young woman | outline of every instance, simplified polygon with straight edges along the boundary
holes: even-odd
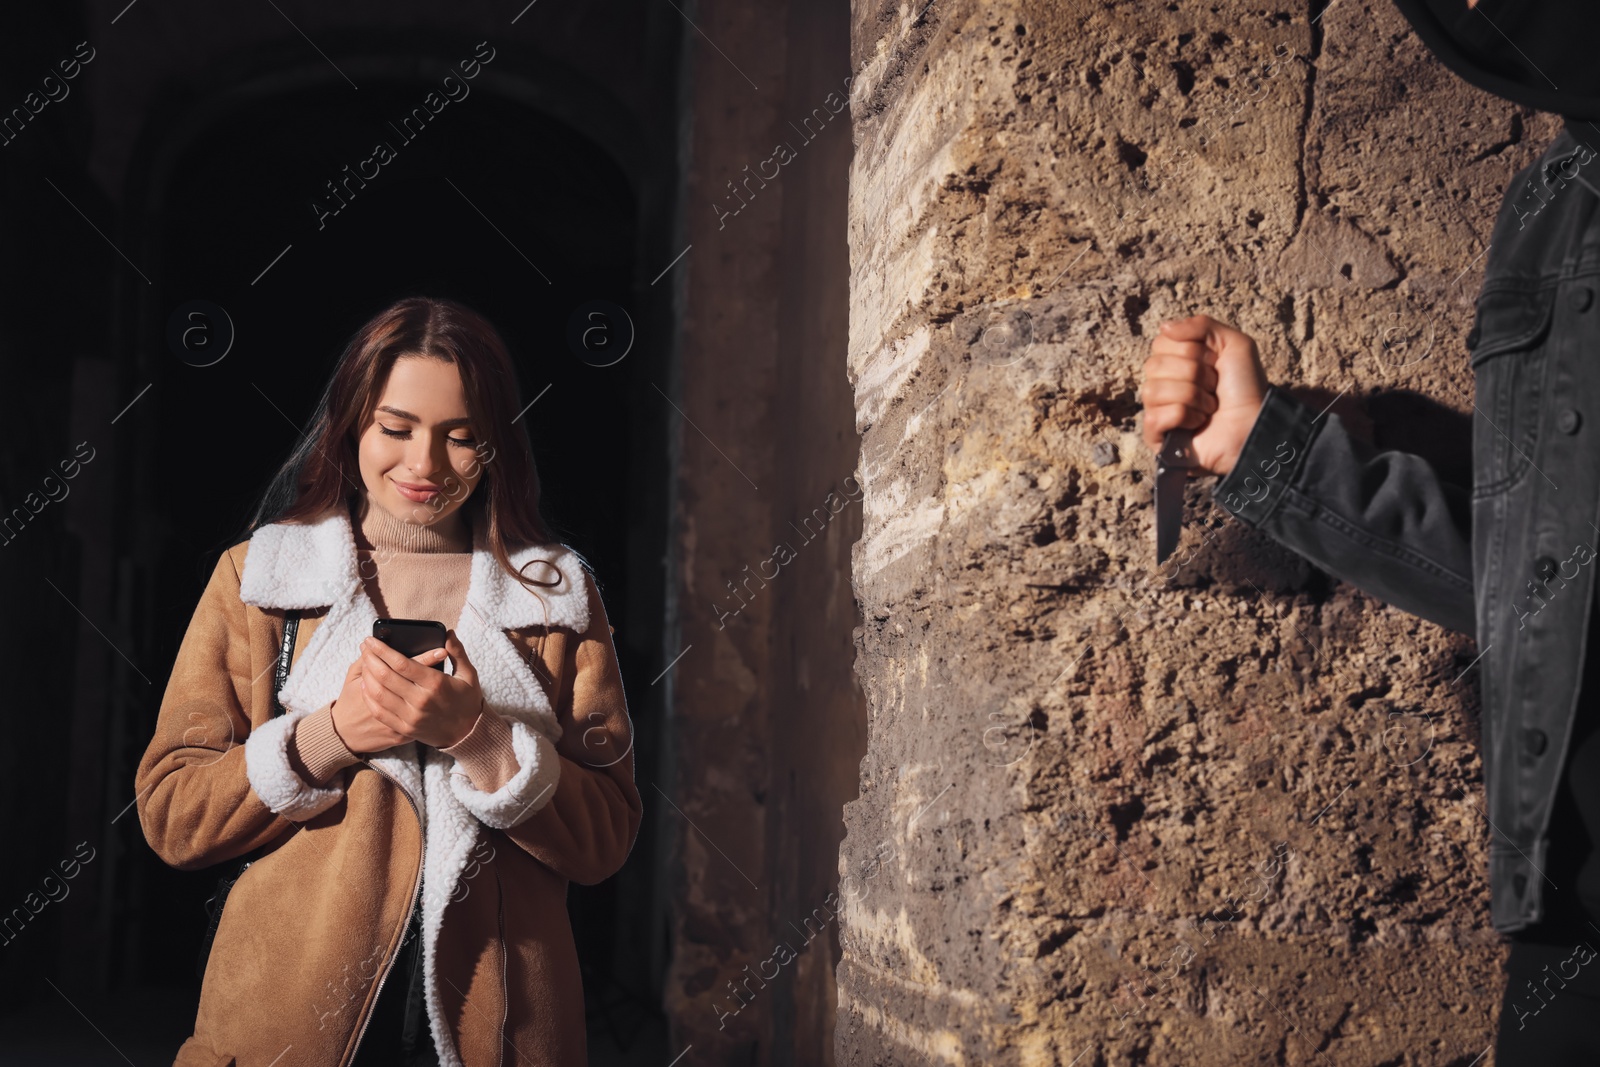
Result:
[[[145,838],[168,865],[198,869],[263,849],[230,891],[208,960],[193,1034],[180,1049],[174,1066],[288,1063],[551,1067],[586,1063],[583,994],[565,900],[568,881],[595,884],[620,868],[636,839],[642,807],[632,774],[632,733],[606,611],[580,556],[555,540],[538,514],[539,484],[530,447],[513,420],[521,405],[506,346],[481,316],[448,301],[412,297],[385,309],[356,333],[334,369],[313,428],[275,478],[243,542],[222,553],[182,642],[135,785]],[[409,658],[371,638],[378,617],[440,620],[448,629],[446,647]],[[289,612],[300,615],[290,671],[274,716],[273,678]]]

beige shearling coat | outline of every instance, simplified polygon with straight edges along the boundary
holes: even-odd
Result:
[[[182,642],[135,782],[137,809],[146,839],[165,863],[188,871],[213,866],[265,845],[270,851],[244,872],[227,899],[204,975],[194,1033],[180,1048],[174,1067],[265,1067],[276,1062],[335,1067],[349,1063],[398,948],[413,900],[422,899],[427,1012],[444,1067],[567,1066],[586,1062],[582,989],[565,899],[568,882],[597,883],[620,869],[637,836],[642,806],[633,776],[632,733],[610,628],[598,592],[574,554],[558,543],[513,552],[514,566],[539,558],[560,565],[563,584],[536,597],[503,571],[476,534],[469,589],[456,632],[478,672],[487,710],[509,722],[519,772],[494,793],[482,793],[448,755],[414,742],[369,755],[319,789],[294,772],[286,753],[291,724],[335,698],[376,613],[360,581],[349,515],[337,510],[315,523],[266,525],[220,557]],[[281,717],[271,717],[270,699],[285,610],[303,610]],[[556,573],[536,563],[523,573],[547,581]]]

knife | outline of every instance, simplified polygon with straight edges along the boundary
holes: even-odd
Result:
[[[1157,456],[1155,482],[1155,519],[1158,565],[1162,564],[1173,552],[1181,533],[1184,490],[1191,469],[1199,465],[1192,446],[1194,431],[1186,429],[1173,429],[1164,434],[1162,447]]]

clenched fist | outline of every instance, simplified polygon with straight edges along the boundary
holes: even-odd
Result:
[[[1255,421],[1269,386],[1253,338],[1204,314],[1162,323],[1144,367],[1144,383],[1139,395],[1144,408],[1143,438],[1153,451],[1159,451],[1164,433],[1175,428],[1196,430],[1193,445],[1199,467],[1193,473],[1225,475],[1231,471]]]

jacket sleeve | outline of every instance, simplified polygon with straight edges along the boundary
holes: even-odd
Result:
[[[284,769],[304,791],[313,789],[289,769],[284,744],[292,720],[281,716],[252,731],[249,709],[264,664],[252,661],[248,610],[239,597],[240,579],[231,550],[220,557],[181,643],[158,712],[155,731],[135,773],[136,802],[142,829],[153,850],[169,865],[185,870],[207,867],[253,850],[289,830],[299,809],[275,810],[256,792],[253,771],[247,768],[247,749],[270,755],[274,744]],[[338,801],[342,787],[325,804]]]
[[[1388,603],[1447,628],[1473,635],[1476,628],[1472,573],[1470,488],[1445,480],[1422,456],[1396,451],[1379,451],[1351,436],[1335,413],[1316,415],[1277,386],[1271,387],[1233,470],[1213,487],[1213,497],[1235,516],[1339,578]]]
[[[559,773],[547,801],[503,831],[521,848],[568,880],[587,885],[603,881],[622,867],[637,837],[643,808],[634,777],[633,732],[625,699],[620,671],[603,602],[593,582],[588,580],[589,625],[585,632],[568,642],[562,678],[564,691],[554,703],[563,734],[554,747]]]
[[[440,751],[453,756],[462,770],[450,771],[450,788],[462,805],[488,827],[507,830],[549,803],[563,770],[555,742],[526,723],[484,710],[466,739]],[[511,773],[500,773],[502,766]]]

